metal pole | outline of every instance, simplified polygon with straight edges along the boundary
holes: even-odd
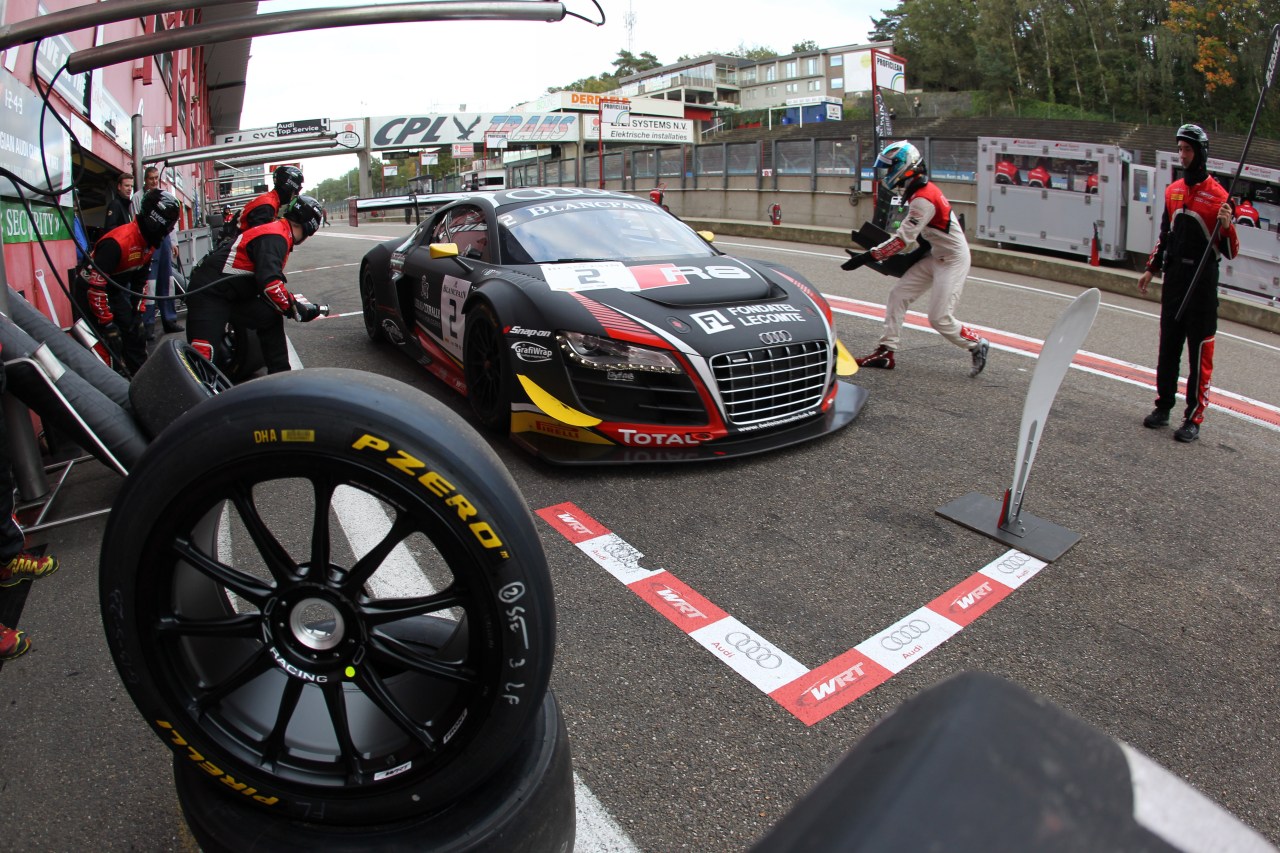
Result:
[[[0,25],[0,50],[51,36],[87,28],[106,23],[121,21],[154,13],[244,3],[244,0],[155,0],[105,0],[99,2],[37,16],[25,21]]]
[[[76,74],[156,54],[170,52],[198,45],[307,30],[378,24],[452,20],[520,20],[558,22],[566,15],[563,3],[542,0],[434,0],[427,2],[280,12],[214,23],[183,27],[132,38],[74,52],[67,59],[67,73]]]

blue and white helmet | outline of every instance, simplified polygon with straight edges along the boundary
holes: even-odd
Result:
[[[880,154],[874,164],[877,178],[887,190],[892,191],[904,185],[910,180],[925,171],[922,157],[918,149],[908,141],[898,141],[887,146]]]

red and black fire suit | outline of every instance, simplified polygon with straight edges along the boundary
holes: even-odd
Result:
[[[272,222],[279,218],[280,209],[283,205],[277,191],[273,189],[258,196],[245,205],[239,215],[237,222],[239,231],[243,233],[251,228]]]
[[[1184,177],[1167,187],[1159,237],[1145,269],[1163,276],[1159,347],[1158,351],[1156,408],[1168,411],[1175,406],[1179,369],[1183,347],[1187,346],[1189,359],[1185,419],[1200,426],[1207,406],[1213,365],[1218,303],[1219,257],[1235,258],[1240,244],[1234,224],[1219,228],[1217,242],[1193,289],[1192,282],[1227,194],[1215,178],[1207,176],[1198,183],[1188,186]],[[1193,292],[1180,321],[1175,318],[1190,288]]]
[[[300,308],[315,308],[297,301],[288,289],[283,271],[294,245],[292,226],[288,220],[277,220],[252,228],[207,254],[194,269],[187,297],[188,308],[187,337],[194,347],[220,367],[225,366],[228,355],[223,344],[226,325],[233,320],[257,332],[269,374],[290,370],[283,317],[312,319],[313,315],[299,314]]]
[[[91,251],[92,264],[85,262],[79,269],[73,283],[73,294],[78,312],[90,322],[98,333],[122,359],[129,372],[136,371],[147,358],[146,335],[143,322],[146,299],[144,294],[154,248],[144,239],[136,220],[111,230],[101,237]]]
[[[995,167],[995,182],[998,184],[1008,184],[1021,185],[1022,182],[1019,170],[1015,164],[1008,160],[1000,160]]]

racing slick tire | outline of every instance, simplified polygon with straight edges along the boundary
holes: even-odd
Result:
[[[276,374],[235,387],[182,416],[160,435],[122,487],[107,523],[100,558],[100,602],[109,649],[127,690],[145,719],[180,758],[200,765],[209,781],[278,816],[343,825],[393,822],[448,804],[481,784],[519,747],[546,694],[554,647],[554,604],[545,555],[527,503],[494,452],[459,415],[407,384],[354,370],[322,368]]]
[[[362,312],[365,330],[370,341],[375,344],[387,343],[387,338],[378,321],[376,305],[376,295],[372,275],[366,267],[361,273],[359,286]]]
[[[443,809],[426,809],[423,814],[395,822],[364,826],[331,826],[320,822],[283,819],[245,804],[234,792],[211,790],[202,777],[209,775],[198,764],[180,756],[173,757],[177,798],[191,833],[204,853],[244,853],[248,851],[305,851],[309,853],[412,853],[427,850],[443,853],[479,852],[494,853],[540,853],[573,850],[577,826],[569,739],[555,695],[549,690],[526,736],[513,755],[476,789]]]
[[[94,353],[82,345],[10,287],[9,292],[10,318],[37,343],[45,343],[62,363],[80,375],[110,400],[132,414],[129,396],[129,381],[106,364]]]
[[[486,427],[501,433],[510,432],[514,380],[509,354],[496,313],[487,302],[478,302],[467,311],[464,335],[464,373],[469,404],[477,419]]]
[[[161,339],[129,384],[129,396],[136,420],[148,436],[153,439],[181,415],[198,404],[233,387],[231,380],[180,335],[171,335]]]
[[[266,365],[262,351],[261,344],[255,331],[240,323],[232,322],[227,324],[224,339],[224,345],[228,354],[227,362],[221,371],[234,383],[240,383],[251,378]]]
[[[0,316],[0,350],[4,358],[7,390],[40,416],[46,425],[54,427],[104,464],[126,476],[146,453],[148,441],[132,414],[102,392],[88,379],[61,363],[46,344],[38,343],[11,320]]]

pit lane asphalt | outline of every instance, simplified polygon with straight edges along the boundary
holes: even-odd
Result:
[[[1154,397],[1149,390],[1073,369],[1062,384],[1029,483],[1026,510],[1084,535],[1077,546],[951,640],[849,706],[808,728],[700,647],[544,523],[538,522],[555,582],[559,629],[553,685],[568,721],[576,772],[641,851],[741,851],[777,820],[875,721],[915,693],[963,669],[986,670],[1011,679],[1148,754],[1275,842],[1280,842],[1277,589],[1276,483],[1280,483],[1280,432],[1211,410],[1199,442],[1187,446],[1139,425]],[[929,332],[908,329],[896,371],[862,371],[853,379],[871,392],[860,418],[835,436],[769,455],[706,465],[589,469],[552,469],[491,438],[532,510],[571,501],[644,553],[643,566],[667,570],[810,668],[817,667],[918,608],[1003,553],[1003,547],[935,515],[935,508],[972,490],[996,498],[1009,483],[1022,404],[1034,361],[995,350],[985,374],[970,380],[967,355]],[[147,729],[122,687],[105,648],[97,605],[97,558],[104,518],[36,533],[63,562],[59,573],[30,587],[20,625],[33,636],[34,650],[0,671],[0,850],[194,851],[172,791],[170,752]],[[465,412],[464,402],[399,354],[368,344],[358,312],[355,266],[375,235],[403,235],[405,225],[326,228],[291,257],[289,285],[341,315],[288,330],[304,365],[354,367],[396,377]],[[1042,339],[1079,287],[975,268],[957,313],[964,322]],[[728,252],[784,261],[826,292],[882,305],[891,282],[867,270],[840,272],[843,253],[832,248],[725,237],[718,242]],[[1225,322],[1219,330],[1215,386],[1280,405],[1280,338]],[[1084,349],[1143,365],[1154,364],[1156,305],[1107,293]],[[62,516],[108,506],[120,481],[95,462],[74,469],[53,514]],[[880,323],[840,314],[840,337],[855,355],[874,347]]]

